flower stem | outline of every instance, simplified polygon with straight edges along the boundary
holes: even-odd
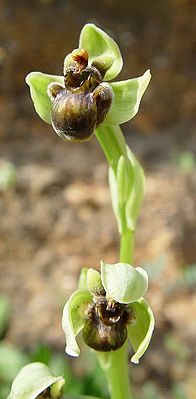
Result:
[[[103,126],[96,129],[96,135],[99,142],[102,148],[110,166],[112,167],[115,173],[118,163],[119,159],[122,155],[127,159],[126,143],[120,127],[117,125],[114,126]],[[124,228],[121,235],[120,250],[120,262],[132,263],[133,259],[134,234],[134,231]],[[124,227],[126,223],[124,212],[122,212]]]
[[[114,170],[115,173],[116,171],[118,161],[121,155],[123,155],[127,159],[126,144],[124,137],[120,128],[117,124],[113,126],[103,126],[101,127],[96,129],[96,136],[110,165]]]
[[[127,344],[125,343],[119,350],[106,353],[96,353],[107,380],[111,399],[131,399],[131,394],[128,370],[127,357]],[[115,173],[116,172],[119,159],[122,155],[127,159],[126,142],[119,126],[103,126],[96,130],[96,135],[99,142],[110,165]],[[134,236],[134,232],[124,228],[121,235],[120,244],[120,262],[132,263],[133,256]]]
[[[121,348],[116,351],[110,352],[103,352],[97,353],[97,356],[102,369],[104,372],[107,381],[111,399],[131,399],[131,392],[130,387],[128,370],[127,363],[127,344],[125,343]]]
[[[122,233],[120,243],[120,262],[132,264],[133,258],[134,237],[134,231],[128,230],[124,233]]]

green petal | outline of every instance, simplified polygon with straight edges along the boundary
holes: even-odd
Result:
[[[64,385],[64,381],[63,377],[57,377],[51,374],[49,368],[45,365],[41,363],[36,362],[27,365],[21,369],[21,370],[14,380],[11,389],[10,393],[7,399],[34,399],[38,397],[44,390],[50,387],[54,394],[51,392],[51,398],[54,399],[60,398],[63,385]]]
[[[132,362],[138,364],[140,358],[148,348],[152,335],[154,328],[154,318],[153,313],[150,307],[147,302],[142,297],[140,300],[130,305],[130,309],[133,311],[134,320],[132,324],[127,325],[129,338],[133,347],[135,353],[131,359]]]
[[[75,338],[84,326],[85,322],[85,315],[87,310],[87,306],[92,302],[92,296],[89,291],[85,290],[76,290],[71,296],[65,306],[63,311],[62,326],[65,333],[66,343],[66,350],[65,348],[66,353],[72,356],[79,356],[80,351]]]
[[[103,296],[105,295],[105,291],[103,286],[102,284],[101,277],[100,273],[92,268],[91,267],[88,271],[87,276],[87,284],[88,290],[93,294],[91,295],[99,296]]]
[[[109,110],[103,123],[105,125],[115,125],[124,123],[131,119],[135,116],[138,111],[141,99],[150,81],[151,77],[150,70],[147,70],[142,76],[137,78],[131,79],[124,81],[110,83],[111,89],[112,87],[114,98],[110,110]]]
[[[118,46],[113,39],[109,36],[102,30],[93,24],[86,24],[83,28],[80,35],[79,46],[80,48],[84,48],[89,54],[89,60],[91,63],[95,60],[101,63],[101,64],[105,64],[107,71],[104,77],[104,80],[110,80],[116,77],[120,72],[122,68],[123,63],[120,51]]]
[[[34,104],[35,109],[39,116],[46,122],[50,124],[51,124],[51,120],[50,115],[52,103],[47,93],[47,89],[49,84],[56,82],[57,82],[63,86],[64,80],[63,76],[60,76],[44,74],[40,72],[32,72],[27,75],[26,79],[26,83],[29,84],[31,97]]]
[[[148,278],[147,274],[143,269],[139,267],[136,268],[126,263],[106,264],[101,261],[101,270],[102,282],[106,292],[109,297],[120,303],[128,304],[134,302],[140,298],[146,293],[148,286]]]

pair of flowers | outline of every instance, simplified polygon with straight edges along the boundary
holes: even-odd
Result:
[[[121,70],[123,63],[120,51],[116,43],[104,32],[92,24],[86,24],[80,33],[79,48],[66,56],[64,62],[63,76],[48,75],[38,72],[31,72],[26,79],[36,111],[44,121],[51,124],[58,135],[65,140],[72,141],[81,141],[88,140],[99,126],[116,126],[129,120],[137,113],[141,99],[149,83],[151,75],[148,69],[141,77],[118,82],[106,83],[116,77]],[[117,349],[123,345],[127,338],[130,339],[135,353],[131,360],[136,363],[148,347],[154,326],[154,319],[151,309],[143,297],[147,290],[148,282],[146,273],[143,269],[134,267],[125,263],[119,263],[112,265],[101,263],[101,274],[92,269],[87,271],[83,270],[79,289],[73,293],[65,306],[63,314],[63,326],[67,343],[66,350],[69,355],[79,356],[79,348],[75,338],[82,329],[84,341],[95,350],[108,351]],[[115,203],[117,198],[116,193],[113,197],[114,210],[119,213],[118,207]],[[114,177],[112,187],[118,183],[118,174]],[[132,219],[127,228],[135,228]],[[128,208],[127,215],[130,213]]]

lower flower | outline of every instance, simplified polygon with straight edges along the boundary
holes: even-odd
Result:
[[[86,274],[86,280],[83,278],[82,288],[74,292],[64,307],[62,323],[66,339],[66,351],[69,355],[78,356],[80,351],[75,338],[81,330],[85,343],[91,348],[97,351],[107,352],[117,350],[124,344],[127,339],[130,339],[135,354],[132,356],[131,361],[137,363],[149,345],[154,327],[154,319],[152,311],[147,303],[142,297],[145,293],[147,289],[147,276],[145,271],[140,268],[133,268],[133,266],[124,263],[120,263],[113,265],[109,265],[102,263],[101,270],[101,275],[96,271],[90,268]],[[113,280],[112,276],[116,277]]]

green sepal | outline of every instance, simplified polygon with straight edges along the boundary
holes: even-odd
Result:
[[[87,314],[87,310],[88,306],[92,301],[92,296],[90,292],[86,290],[77,290],[71,295],[69,299],[65,305],[63,312],[62,322],[62,326],[65,333],[66,343],[66,348],[65,350],[67,354],[77,357],[80,353],[80,350],[77,344],[75,337],[77,336],[84,326]]]
[[[31,363],[23,367],[13,381],[10,393],[7,399],[35,399],[45,390],[50,387],[50,393],[51,399],[57,399],[61,397],[61,393],[65,382],[63,377],[57,377],[52,374],[47,366],[38,362],[34,362],[36,363]],[[53,392],[55,392],[55,397],[51,391],[51,387]]]
[[[150,70],[148,70],[140,77],[123,81],[116,82],[110,83],[113,93],[113,99],[111,107],[109,110],[103,123],[103,125],[116,125],[124,123],[131,119],[135,116],[139,109],[140,102],[145,91],[150,81],[151,77]]]
[[[32,72],[27,75],[26,79],[26,83],[29,85],[30,89],[30,94],[36,111],[41,118],[46,122],[50,124],[51,124],[51,118],[50,116],[52,104],[51,100],[48,95],[47,92],[48,85],[56,82],[62,85],[64,84],[64,77],[62,76],[50,75],[39,72]]]
[[[128,146],[127,147],[127,153],[130,163],[133,174],[133,179],[131,187],[126,205],[125,211],[127,227],[130,230],[134,231],[141,207],[143,201],[144,195],[145,183],[145,179],[143,169],[142,167]]]
[[[101,271],[102,283],[105,289],[107,296],[120,303],[128,304],[134,302],[142,297],[146,293],[148,286],[148,278],[147,274],[144,269],[138,267],[136,268],[126,263],[106,264],[103,262],[101,262]]]
[[[123,63],[121,54],[118,46],[114,40],[102,30],[93,24],[86,24],[83,28],[80,34],[79,44],[79,48],[83,48],[87,51],[89,55],[89,60],[91,64],[93,61],[100,62],[100,64],[104,64],[107,71],[104,77],[104,80],[110,80],[115,78],[120,72],[122,68]]]
[[[128,331],[128,335],[135,353],[130,360],[134,363],[138,365],[140,357],[144,354],[148,347],[151,340],[152,335],[154,328],[154,318],[153,313],[150,307],[147,302],[143,297],[140,300],[130,305],[130,308],[133,314],[133,320],[132,324],[128,324],[127,327]]]

